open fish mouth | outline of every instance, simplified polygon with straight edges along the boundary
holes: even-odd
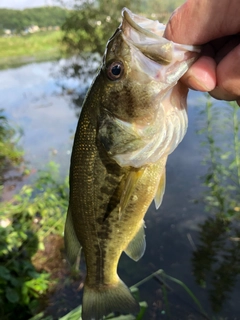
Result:
[[[157,21],[152,20],[139,16],[124,8],[122,12],[122,23],[109,41],[104,56],[102,69],[103,75],[109,68],[107,61],[112,66],[113,61],[124,67],[123,78],[119,77],[115,83],[117,95],[126,92],[126,98],[131,98],[129,103],[124,101],[121,106],[118,99],[113,99],[111,109],[106,107],[106,114],[102,117],[99,129],[99,138],[110,156],[122,167],[129,166],[137,168],[152,163],[156,163],[160,158],[168,155],[174,150],[184,137],[187,127],[187,115],[186,108],[187,88],[178,81],[199,56],[200,47],[175,43],[163,37],[165,26]]]
[[[139,49],[143,54],[152,60],[165,65],[171,63],[172,59],[180,61],[191,58],[191,54],[194,58],[200,51],[200,47],[196,46],[188,45],[177,44],[164,38],[163,36],[165,28],[165,25],[156,20],[151,20],[133,13],[129,9],[125,8],[122,11],[122,15],[123,19],[120,28],[123,32],[123,36],[125,41]]]

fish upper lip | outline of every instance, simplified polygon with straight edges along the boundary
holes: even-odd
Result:
[[[123,8],[122,13],[123,20],[121,25],[121,29],[122,29],[124,33],[127,33],[127,24],[136,31],[141,34],[159,41],[162,37],[166,26],[160,23],[156,20],[155,21],[141,16],[139,16],[133,13],[128,9],[127,8]]]
[[[166,39],[163,36],[165,29],[165,25],[161,23],[157,20],[153,20],[137,15],[133,13],[127,8],[123,8],[122,13],[122,22],[119,28],[122,32],[123,37],[126,42],[140,50],[143,54],[152,59],[158,62],[159,61],[164,64],[168,64],[173,58],[173,53],[175,49],[182,51],[186,51],[198,53],[200,52],[200,47],[196,46],[178,44]]]
[[[168,64],[172,59],[172,51],[173,42],[172,42],[162,37],[165,29],[165,26],[156,20],[154,21],[137,15],[133,13],[125,7],[122,11],[122,22],[119,28],[122,30],[122,35],[124,39],[129,45],[134,47],[141,51],[144,55],[155,61],[159,62],[160,59],[164,64]],[[164,46],[170,48],[165,51]],[[152,56],[154,52],[154,57]]]

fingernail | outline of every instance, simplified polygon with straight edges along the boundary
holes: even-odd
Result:
[[[201,91],[207,92],[212,90],[213,88],[214,87],[210,86],[207,85],[199,79],[193,76],[192,75],[191,79],[189,79],[192,86],[198,90]]]

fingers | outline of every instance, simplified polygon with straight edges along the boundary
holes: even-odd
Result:
[[[214,98],[218,99],[231,101],[234,100],[240,101],[240,67],[239,69],[240,63],[240,44],[231,51],[221,60],[217,66],[216,70],[217,84],[216,88],[212,91],[210,93]]]
[[[167,23],[164,35],[167,39],[171,40],[177,43],[196,45],[200,45],[225,36],[236,34],[240,32],[240,21],[238,18],[240,15],[240,9],[239,0],[221,0],[221,5],[219,8],[219,0],[187,0],[184,4],[175,10]]]
[[[203,51],[204,55],[199,58],[182,78],[181,81],[187,86],[192,89],[200,91],[205,91],[210,93],[210,95],[217,99],[221,100],[232,101],[236,100],[240,106],[240,44],[235,44],[240,42],[239,37],[234,37],[229,41],[223,40],[222,42],[220,51],[215,44],[215,54],[209,43]]]
[[[239,0],[223,0],[221,3],[221,10],[218,10],[219,6],[219,0],[187,0],[182,6],[175,10],[166,26],[164,37],[177,43],[203,45],[203,49],[201,56],[181,79],[183,83],[194,90],[207,91],[216,99],[231,100],[236,100],[240,106],[240,20],[236,18],[240,15],[240,9]]]
[[[210,91],[210,93],[214,98],[229,101],[240,100],[240,67],[239,69],[240,61],[240,37],[235,37],[229,41],[225,41],[225,45],[221,44],[221,50],[215,47],[215,54],[212,46],[209,44],[203,49],[203,54],[182,78],[181,81],[191,89],[202,91]]]
[[[192,89],[207,92],[207,91],[211,91],[215,88],[216,84],[216,64],[214,60],[210,57],[206,56],[203,56],[198,59],[188,71],[181,79],[182,82],[187,86]]]
[[[164,37],[177,43],[185,44],[200,44],[197,38],[197,43],[195,41],[195,32],[198,28],[198,23],[202,21],[200,18],[201,17],[197,18],[200,12],[198,14],[198,5],[195,6],[189,5],[190,1],[186,1],[183,5],[176,9],[172,14],[168,22],[164,33]],[[191,27],[189,30],[189,25]],[[195,1],[198,2],[198,0]]]
[[[239,98],[239,96],[234,94],[231,94],[223,89],[219,88],[221,87],[216,86],[213,90],[208,93],[213,97],[218,100],[233,101],[238,100]]]

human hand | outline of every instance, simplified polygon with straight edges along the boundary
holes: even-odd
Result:
[[[202,45],[202,50],[200,58],[194,63],[187,73],[180,79],[190,88],[201,91],[208,91],[215,99],[227,100],[231,101],[235,99],[240,106],[240,6],[239,0],[187,0],[184,4],[174,11],[166,27],[164,36],[168,39],[180,44]]]

